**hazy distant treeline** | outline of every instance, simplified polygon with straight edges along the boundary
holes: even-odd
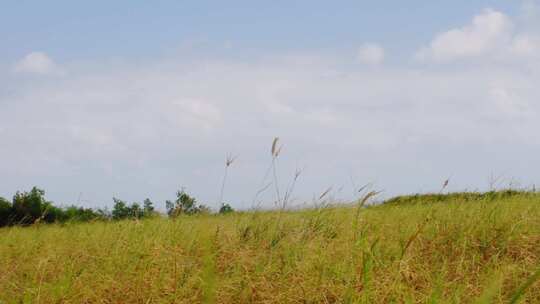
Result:
[[[103,220],[138,219],[161,215],[155,209],[154,204],[149,198],[145,199],[142,204],[135,202],[130,204],[120,199],[113,198],[114,204],[112,210],[87,208],[73,205],[66,207],[55,206],[53,202],[46,200],[45,195],[45,191],[34,186],[30,191],[16,192],[11,201],[4,198],[0,197],[0,227],[15,225],[29,225],[37,223],[49,223],[75,221],[85,222]],[[195,199],[182,190],[176,193],[176,199],[165,203],[168,217],[175,217],[181,215],[192,215],[200,213],[210,213],[212,209],[202,204],[198,204]],[[223,204],[218,213],[225,213],[234,211],[228,204]]]

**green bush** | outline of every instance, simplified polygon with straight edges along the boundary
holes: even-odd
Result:
[[[37,188],[34,186],[30,192],[18,192],[14,195],[12,203],[13,221],[16,223],[23,225],[28,225],[33,223],[40,219],[46,210],[51,207],[51,203],[46,201],[44,197],[45,191]],[[49,215],[48,219],[52,218]]]
[[[11,203],[7,200],[1,197],[0,198],[0,227],[8,225],[10,223],[10,219],[12,212],[12,207]]]
[[[229,213],[234,212],[234,209],[228,204],[224,204],[220,207],[219,212],[219,214],[225,214]]]
[[[49,201],[45,199],[45,191],[34,186],[29,192],[23,192],[19,191],[14,195],[11,203],[4,198],[0,198],[0,227],[11,225],[30,225],[38,222],[43,223],[49,223],[70,221],[88,221],[98,219],[103,219],[109,217],[101,210],[96,211],[90,208],[85,208],[73,206],[65,208],[54,206],[53,202]]]
[[[126,202],[113,197],[114,205],[112,213],[112,217],[114,220],[127,219],[138,219],[152,216],[156,214],[154,210],[153,204],[149,199],[145,199],[142,208],[139,203],[135,202],[130,205],[129,206]]]
[[[94,209],[74,206],[70,206],[66,208],[65,207],[63,217],[61,221],[77,221],[86,222],[106,218],[107,216],[102,215],[97,211],[92,210]]]
[[[45,191],[34,186],[29,192],[16,192],[11,203],[4,198],[0,198],[0,227],[11,225],[30,225],[38,222],[43,223],[48,223],[72,221],[77,221],[84,222],[98,220],[114,219],[114,220],[149,217],[158,214],[155,210],[153,202],[148,198],[144,200],[143,204],[135,202],[130,205],[124,201],[113,197],[114,205],[112,212],[102,209],[85,208],[72,205],[67,207],[57,207],[52,202],[45,199]],[[197,206],[197,212],[203,210],[201,206]]]
[[[196,199],[187,194],[184,190],[180,190],[182,191],[177,191],[177,197],[174,202],[166,201],[166,205],[167,213],[169,217],[176,217],[180,215],[192,215],[200,213],[209,213],[211,212],[210,208],[204,205],[197,203]]]

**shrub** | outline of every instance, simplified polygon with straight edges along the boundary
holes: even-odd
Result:
[[[229,213],[234,212],[234,209],[228,204],[224,204],[220,207],[219,212],[219,214],[225,214]]]
[[[116,220],[121,219],[127,218],[129,216],[130,212],[130,211],[126,203],[126,202],[116,198],[113,198],[114,204],[112,214],[112,218]]]
[[[143,203],[143,209],[146,216],[150,216],[155,214],[153,203],[150,199],[146,198]]]
[[[32,191],[26,192],[17,191],[13,198],[12,202],[0,197],[0,227],[11,225],[30,225],[37,222],[49,223],[71,221],[80,221],[85,222],[95,220],[135,218],[141,218],[151,216],[156,214],[152,201],[145,199],[143,204],[135,203],[129,205],[124,201],[119,199],[113,198],[114,206],[112,213],[105,209],[96,209],[73,206],[74,205],[63,208],[55,206],[52,202],[45,199],[45,191],[33,186]]]
[[[170,217],[175,217],[183,214],[188,215],[192,215],[200,213],[210,213],[210,208],[204,205],[198,205],[196,199],[187,194],[184,190],[180,190],[182,191],[177,191],[177,197],[174,202],[166,201],[166,205],[167,213]]]
[[[138,219],[151,216],[155,214],[153,203],[149,199],[145,199],[142,208],[139,203],[135,202],[129,205],[124,201],[113,197],[114,205],[112,213],[112,218],[116,220],[129,218],[134,219]]]
[[[94,220],[103,219],[107,218],[108,216],[100,214],[99,211],[94,211],[93,209],[74,206],[68,206],[64,211],[64,216],[61,221],[65,221],[69,220],[86,222]]]
[[[11,203],[7,200],[1,197],[0,198],[0,227],[8,225],[10,223],[10,219],[12,212],[12,207]]]
[[[28,225],[33,223],[40,218],[47,208],[51,208],[51,203],[46,201],[44,197],[45,191],[37,188],[34,186],[30,192],[18,192],[14,195],[13,200],[12,206],[13,210],[13,221],[20,224],[24,225]]]

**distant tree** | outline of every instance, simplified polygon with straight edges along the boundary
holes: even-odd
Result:
[[[115,220],[130,218],[133,219],[138,219],[151,216],[154,214],[154,210],[153,203],[149,199],[145,199],[142,207],[140,203],[135,202],[129,205],[124,201],[113,197],[114,204],[112,212],[112,218]]]
[[[119,199],[115,198],[113,198],[114,204],[112,212],[112,218],[116,220],[123,219],[129,217],[130,215],[131,210],[130,209],[125,202]]]
[[[187,194],[184,190],[180,190],[182,191],[177,191],[177,197],[174,202],[166,201],[166,205],[167,213],[170,217],[175,217],[183,214],[187,215],[191,215],[203,212],[209,212],[210,210],[209,208],[203,205],[197,205],[196,199]]]
[[[10,219],[11,224],[29,225],[38,222],[42,222],[51,223],[65,220],[67,216],[64,209],[54,206],[53,203],[45,199],[45,191],[34,186],[30,192],[18,192],[13,196],[12,209]]]
[[[155,210],[153,204],[153,203],[150,199],[146,198],[143,203],[143,209],[145,216],[151,216],[154,214]]]
[[[1,197],[0,198],[0,227],[6,226],[10,223],[10,219],[12,215],[12,204],[7,200]]]
[[[225,214],[229,213],[234,212],[234,210],[229,204],[225,204],[225,203],[220,207],[219,212],[221,214]]]
[[[108,220],[112,219],[112,212],[107,209],[109,208],[99,208],[101,209],[97,209],[96,213],[99,217],[101,219]]]
[[[42,207],[42,213],[39,219],[40,222],[53,223],[59,221],[59,222],[64,221],[66,220],[66,216],[65,211],[61,208],[54,206],[52,202],[45,202]]]
[[[142,204],[136,202],[129,204],[120,199],[113,198],[114,204],[112,211],[106,209],[95,209],[76,206],[60,207],[55,206],[54,203],[45,199],[45,191],[33,186],[31,191],[17,191],[13,197],[12,202],[0,197],[0,227],[10,225],[30,225],[36,223],[48,223],[72,221],[76,221],[85,222],[95,220],[108,220],[112,219],[117,220],[130,218],[137,219],[153,216],[157,213],[154,208],[154,203],[148,198],[144,200]],[[186,195],[178,200],[182,202],[183,210],[187,213],[192,214],[200,211],[196,205],[196,201],[190,201],[190,197]]]
[[[129,213],[129,217],[132,218],[136,218],[138,219],[144,217],[144,212],[139,203],[135,202],[130,205],[132,206],[128,206]]]
[[[68,220],[71,221],[79,221],[86,222],[94,220],[103,219],[107,218],[107,216],[103,216],[97,211],[93,209],[74,206],[70,206],[64,209],[64,221]]]
[[[36,220],[40,219],[42,215],[51,204],[47,202],[44,197],[45,191],[37,188],[34,186],[30,192],[17,192],[14,196],[12,205],[14,222],[19,224],[26,225],[34,223]]]
[[[174,215],[173,214],[175,211],[175,203],[169,200],[166,200],[165,205],[167,211],[167,215],[170,217]]]
[[[30,191],[26,192],[17,191],[13,198],[12,203],[3,198],[0,198],[0,226],[13,225],[28,225],[36,223],[49,223],[71,221],[88,221],[96,219],[106,219],[112,216],[107,210],[96,210],[89,208],[71,206],[64,208],[55,206],[54,203],[45,199],[45,191],[34,186]],[[123,208],[117,208],[120,210]]]

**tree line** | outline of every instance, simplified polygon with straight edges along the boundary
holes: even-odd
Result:
[[[130,204],[118,198],[113,198],[114,204],[112,210],[88,208],[73,205],[65,207],[55,206],[52,201],[48,201],[45,197],[45,191],[34,186],[30,191],[17,191],[11,201],[4,198],[0,197],[0,227],[18,225],[26,226],[38,223],[62,223],[71,221],[84,222],[106,220],[139,219],[163,215],[155,210],[154,203],[148,198],[144,200],[142,204],[135,202]],[[172,218],[182,215],[192,215],[213,212],[207,205],[199,204],[196,199],[189,195],[183,190],[177,191],[175,200],[167,200],[165,204],[167,216]],[[234,211],[230,205],[223,203],[218,212],[220,214],[232,212]]]

